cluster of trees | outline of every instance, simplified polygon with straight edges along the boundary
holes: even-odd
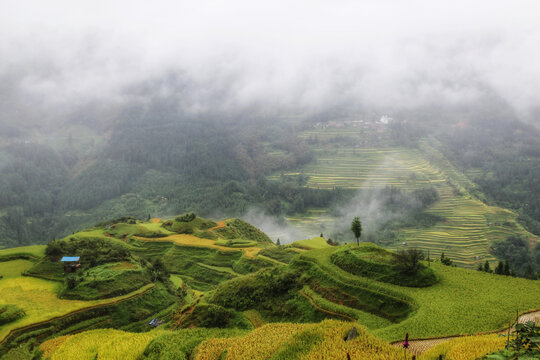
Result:
[[[491,269],[490,264],[488,260],[486,260],[486,261],[483,265],[479,263],[477,270],[489,273],[494,273],[499,275],[516,276],[514,271],[510,268],[509,263],[508,261],[499,261],[497,267],[496,265],[495,269]]]
[[[401,250],[397,252],[394,258],[394,264],[397,269],[401,272],[407,274],[416,274],[421,266],[420,261],[426,259],[424,254],[421,250],[414,248],[405,250]]]
[[[493,253],[497,258],[501,259],[505,262],[500,262],[495,271],[498,267],[500,272],[500,264],[503,264],[503,271],[505,275],[513,275],[533,279],[540,278],[540,243],[533,246],[524,238],[516,236],[510,236],[510,237],[493,245]],[[484,264],[484,271],[489,271],[489,263]]]
[[[90,238],[72,238],[66,241],[54,240],[48,243],[45,250],[46,257],[55,262],[63,256],[81,256],[81,265],[86,265],[91,267],[106,263],[124,261],[130,258],[131,254],[125,247],[102,239]]]

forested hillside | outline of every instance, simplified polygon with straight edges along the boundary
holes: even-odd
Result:
[[[193,117],[164,104],[151,104],[146,106],[125,109],[107,126],[98,125],[85,127],[72,123],[63,124],[59,129],[38,131],[6,131],[17,127],[7,127],[0,132],[0,248],[26,244],[43,243],[104,219],[129,215],[144,219],[150,214],[172,214],[192,210],[205,214],[240,214],[253,204],[264,203],[267,191],[264,184],[263,176],[271,171],[298,166],[310,160],[310,152],[294,135],[293,125],[277,121],[262,128],[258,122],[225,119]]]

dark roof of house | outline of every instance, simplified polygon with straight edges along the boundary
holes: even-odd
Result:
[[[62,256],[61,262],[74,262],[79,261],[80,257],[79,256],[73,257],[64,256],[63,258]]]

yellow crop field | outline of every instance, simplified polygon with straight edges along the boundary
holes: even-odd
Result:
[[[60,340],[54,339],[44,343],[41,347],[42,351],[47,350],[50,355],[52,352],[51,360],[65,360],[69,359],[88,360],[100,359],[107,360],[134,360],[140,358],[148,343],[162,333],[157,331],[142,333],[132,333],[111,329],[101,329],[89,331]]]
[[[363,327],[356,325],[358,332],[358,337],[349,341],[343,340],[354,325],[348,322],[333,320],[326,320],[318,324],[271,324],[265,325],[240,338],[220,339],[210,339],[200,344],[196,351],[195,360],[220,360],[226,350],[224,359],[253,360],[261,360],[270,358],[281,359],[296,358],[308,360],[323,359],[347,359],[347,354],[353,359],[396,360],[404,359],[403,352],[376,338],[368,333]]]
[[[172,242],[176,244],[186,246],[190,246],[207,247],[217,249],[224,251],[243,251],[245,255],[252,258],[262,249],[258,247],[236,247],[234,248],[225,246],[217,245],[215,240],[200,238],[196,236],[188,234],[175,234],[160,238],[150,238],[134,237],[135,239],[143,241],[168,242]]]
[[[4,262],[0,262],[0,275],[4,278],[10,278],[17,277],[21,276],[21,273],[30,268],[33,264],[32,262],[27,260],[18,259]]]
[[[66,336],[62,336],[54,338],[45,342],[45,343],[41,344],[39,348],[42,353],[42,357],[43,359],[47,359],[51,357],[51,356],[59,347],[61,345],[66,341],[74,335],[64,335]]]
[[[326,321],[321,324],[324,340],[312,348],[310,352],[301,358],[307,360],[346,359],[348,354],[351,359],[395,360],[399,360],[404,359],[403,351],[391,346],[383,341],[373,336],[362,327],[358,327],[358,337],[349,341],[344,341],[345,336],[351,328],[351,323],[332,321]]]
[[[285,342],[302,329],[306,325],[290,324],[269,324],[256,329],[246,336],[236,339],[226,339],[231,341],[231,345],[227,349],[227,354],[226,359],[251,360],[259,360],[267,359]],[[217,343],[206,341],[197,347],[197,355],[194,359],[220,359],[221,353],[217,353],[214,347],[218,343],[223,347],[223,343],[217,342]],[[212,357],[213,354],[217,357]]]
[[[25,246],[6,249],[0,249],[0,257],[13,255],[16,254],[28,254],[36,257],[40,257],[44,256],[45,252],[45,245],[32,245],[30,246]]]
[[[194,360],[213,360],[220,359],[223,352],[233,344],[234,339],[228,338],[213,338],[206,341],[200,345],[195,351]]]
[[[110,303],[120,299],[132,296],[134,294],[147,290],[152,284],[146,286],[134,292],[119,297],[103,300],[87,301],[58,299],[57,295],[61,285],[60,283],[31,277],[16,277],[0,279],[0,305],[9,304],[14,304],[25,311],[26,316],[18,320],[0,327],[0,341],[13,329],[52,318],[58,316],[64,315],[73,311],[96,305]]]
[[[492,335],[487,335],[464,337],[459,337],[440,344],[435,346],[423,354],[420,359],[423,360],[437,360],[440,355],[445,355],[445,359],[450,360],[474,360],[486,355],[504,348],[507,339],[496,334],[490,334]]]

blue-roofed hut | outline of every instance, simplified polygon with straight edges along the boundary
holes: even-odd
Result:
[[[63,256],[65,257],[62,257],[61,261],[64,265],[64,268],[65,272],[76,272],[80,267],[80,257],[78,256],[71,256],[73,257],[67,256]]]

